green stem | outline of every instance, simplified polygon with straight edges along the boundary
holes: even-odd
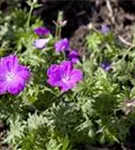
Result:
[[[61,38],[61,26],[57,25],[56,27],[55,38],[57,40]]]
[[[57,41],[58,37],[59,27],[56,25],[56,27],[55,38]]]
[[[33,4],[30,8],[30,11],[28,17],[27,23],[27,27],[29,27],[32,14],[33,8]]]
[[[61,37],[61,27],[59,27],[59,31],[58,36],[60,40]]]
[[[134,46],[130,46],[123,56],[122,59],[123,61],[125,59],[126,55],[128,55],[130,52],[133,47],[134,49]]]

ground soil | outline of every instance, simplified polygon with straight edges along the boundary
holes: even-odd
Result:
[[[36,10],[34,12],[35,15],[40,16],[43,20],[46,27],[50,29],[53,34],[55,31],[55,26],[52,20],[56,20],[57,18],[58,11],[61,10],[64,12],[64,19],[68,21],[66,26],[63,29],[62,33],[62,37],[66,37],[70,39],[70,44],[73,49],[77,49],[81,52],[85,52],[85,37],[88,33],[90,29],[89,28],[89,24],[92,24],[95,28],[100,29],[100,28],[102,24],[106,24],[110,26],[110,27],[118,38],[125,46],[129,46],[133,36],[133,33],[135,21],[135,0],[39,0],[39,3],[43,3],[43,7]],[[132,130],[130,135],[125,142],[121,144],[97,146],[83,145],[79,145],[78,150],[135,150],[135,141],[134,143],[135,135],[135,128],[130,129]],[[2,122],[0,122],[0,143],[5,134],[5,130],[4,126]],[[7,8],[5,7],[8,7],[6,3],[4,2],[0,9],[3,10]],[[22,4],[22,8],[26,6],[25,0],[20,0],[21,4]],[[2,150],[6,150],[11,149],[4,146],[0,149]]]

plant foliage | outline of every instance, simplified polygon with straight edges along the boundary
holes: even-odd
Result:
[[[7,137],[3,143],[11,144],[15,150],[74,150],[76,149],[75,145],[79,143],[86,143],[90,144],[97,143],[108,143],[123,142],[129,134],[130,127],[135,124],[134,97],[135,99],[135,47],[133,46],[126,48],[118,41],[111,31],[106,34],[92,30],[86,38],[86,46],[88,57],[84,57],[80,63],[76,64],[76,67],[80,68],[83,72],[83,79],[76,87],[69,91],[64,93],[61,93],[60,89],[51,87],[48,85],[46,72],[50,65],[56,63],[60,63],[66,56],[62,53],[60,54],[55,52],[54,45],[58,37],[50,34],[49,37],[49,43],[43,50],[39,50],[32,45],[37,36],[33,31],[36,27],[43,26],[43,23],[40,18],[33,16],[25,9],[16,8],[9,11],[9,14],[0,13],[0,56],[2,57],[11,54],[16,54],[19,58],[21,62],[29,67],[32,73],[31,78],[29,83],[23,92],[16,96],[14,96],[7,94],[0,96],[0,118],[9,126],[8,130]],[[102,66],[102,62],[109,62],[112,68],[107,72]],[[36,1],[28,1],[28,5],[32,7],[31,11],[39,6]]]

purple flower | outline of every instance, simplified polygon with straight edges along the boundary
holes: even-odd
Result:
[[[63,38],[65,39],[62,39],[56,42],[55,45],[55,50],[58,52],[65,51],[69,49],[69,42],[67,38]]]
[[[49,34],[50,34],[50,32],[47,28],[43,27],[39,27],[35,29],[34,28],[34,32],[39,36],[45,36]]]
[[[47,75],[49,79],[47,81],[51,86],[56,87],[60,87],[63,92],[66,91],[67,91],[75,87],[77,82],[81,81],[83,79],[83,75],[82,71],[78,69],[74,69],[72,63],[69,61],[63,61],[62,63],[58,65],[58,64],[51,65],[47,72]]]
[[[79,62],[80,55],[79,54],[76,50],[71,50],[73,51],[70,51],[68,55],[68,58],[72,63],[77,64],[75,63]]]
[[[107,34],[109,32],[110,28],[106,25],[105,24],[101,26],[101,31],[103,34]]]
[[[111,64],[107,62],[103,62],[102,64],[101,62],[101,66],[105,71],[109,71],[112,67]]]
[[[39,49],[43,49],[49,41],[49,39],[36,39],[34,42],[34,46]]]
[[[30,73],[28,68],[24,66],[19,64],[17,56],[13,55],[9,55],[9,56],[1,58],[0,63],[0,95],[3,94],[5,94],[7,92],[14,95],[18,94],[22,91],[23,91],[27,82],[30,77]]]

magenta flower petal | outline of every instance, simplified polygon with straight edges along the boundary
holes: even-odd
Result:
[[[45,36],[49,34],[50,34],[50,32],[47,28],[43,27],[39,27],[35,29],[34,28],[34,32],[39,36]]]
[[[6,88],[6,82],[1,80],[0,83],[0,95],[5,94],[7,89]]]
[[[65,92],[75,87],[76,85],[76,83],[74,82],[69,81],[69,82],[65,84],[61,83],[63,84],[60,86],[61,91]]]
[[[77,82],[81,81],[83,79],[83,75],[82,71],[78,69],[74,69],[72,63],[69,61],[63,61],[61,64],[57,65],[51,65],[47,72],[48,80],[47,79],[48,84],[49,84],[54,87],[58,87],[64,92],[69,90],[75,87]]]
[[[71,62],[69,61],[63,61],[61,64],[61,70],[65,75],[69,75],[70,74],[72,69],[73,69],[73,66]]]
[[[18,75],[19,77],[25,80],[29,79],[30,73],[29,74],[29,69],[27,67],[20,65],[18,65],[17,69]]]
[[[18,64],[18,58],[14,55],[10,55],[10,56],[2,58],[1,59],[0,67],[2,67],[8,71],[11,71],[11,69],[16,69],[16,68]],[[11,62],[11,60],[12,60],[12,61]]]
[[[22,65],[20,65],[18,60],[17,56],[13,55],[8,56],[3,58],[1,58],[0,63],[0,94],[3,94],[8,92],[9,93],[14,95],[15,94],[19,94],[24,89],[26,84],[30,77],[30,73],[28,68]]]
[[[11,94],[16,95],[20,93],[20,91],[23,91],[25,87],[25,83],[23,79],[19,77],[16,77],[16,80],[13,81],[8,84],[7,85],[7,92]]]
[[[55,50],[58,52],[65,51],[69,49],[70,48],[68,39],[64,38],[65,39],[59,40],[59,41],[55,43]]]
[[[77,64],[75,63],[79,62],[80,57],[79,53],[75,50],[71,50],[73,51],[70,51],[68,55],[68,59],[74,64]]]
[[[47,75],[49,78],[47,81],[48,83],[54,87],[58,85],[59,85],[59,83],[61,79],[61,67],[60,69],[59,65],[50,65],[52,66],[48,69],[47,74]]]
[[[74,82],[77,82],[83,79],[83,74],[81,70],[77,69],[73,69],[71,73],[71,77]]]

